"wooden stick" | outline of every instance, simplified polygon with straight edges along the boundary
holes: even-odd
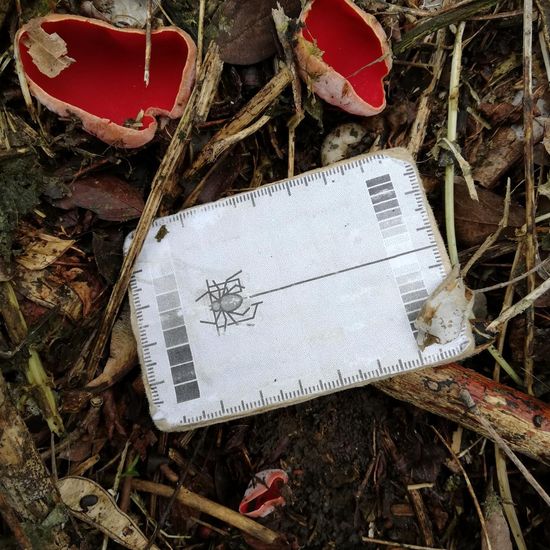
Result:
[[[430,63],[433,73],[432,79],[428,87],[424,90],[418,103],[418,108],[414,123],[411,128],[409,141],[407,147],[412,156],[416,159],[421,148],[424,142],[428,123],[432,107],[434,103],[432,95],[434,92],[439,81],[446,58],[446,53],[444,49],[446,30],[439,30],[436,41],[437,49],[432,55]]]
[[[190,491],[184,488],[180,488],[175,498],[181,503],[187,506],[216,518],[267,544],[272,544],[283,541],[281,535],[226,507]],[[154,494],[164,497],[169,498],[173,495],[174,489],[169,486],[139,479],[132,479],[132,486],[135,490],[148,492]]]
[[[184,181],[191,179],[209,163],[212,162],[230,146],[234,144],[236,135],[245,136],[249,133],[245,131],[249,127],[254,128],[253,123],[282,92],[291,81],[292,77],[289,69],[285,67],[270,80],[235,116],[232,120],[217,132],[203,148],[191,166],[183,176]],[[192,206],[196,201],[202,190],[203,180],[192,192],[184,203],[184,208]]]
[[[147,87],[149,85],[150,75],[151,45],[151,30],[152,8],[152,0],[147,0],[146,32],[145,56],[144,69],[144,82]]]
[[[491,439],[494,439],[481,421],[474,415],[465,414],[465,410],[459,394],[462,389],[467,389],[474,398],[479,411],[499,435],[513,450],[530,456],[542,462],[550,462],[550,405],[522,392],[513,389],[489,379],[474,371],[463,367],[456,362],[444,366],[420,370],[376,382],[374,386],[391,396],[458,423]]]
[[[432,426],[432,428],[439,439],[447,449],[453,460],[460,470],[466,483],[468,491],[473,501],[480,523],[484,538],[486,543],[486,547],[488,550],[492,550],[491,540],[489,536],[485,519],[478,500],[468,475],[462,464],[453,450],[436,428]]]
[[[87,371],[88,380],[92,379],[102,355],[121,304],[125,296],[132,273],[134,265],[165,192],[172,182],[187,145],[192,128],[198,116],[202,116],[204,108],[208,112],[211,101],[218,84],[223,64],[219,57],[217,46],[212,42],[204,61],[197,84],[181,118],[170,144],[153,180],[150,193],[135,231],[132,242],[124,259],[119,277],[114,286],[97,334],[93,348],[88,358]]]
[[[524,0],[523,5],[523,94],[524,156],[525,186],[526,247],[525,251],[526,270],[530,272],[536,265],[536,227],[535,223],[536,209],[536,203],[534,167],[533,109],[534,105],[532,87],[532,38],[533,16],[533,0]],[[534,363],[533,359],[535,316],[534,306],[532,305],[526,310],[526,335],[524,343],[524,355],[525,385],[528,393],[533,393],[533,373]],[[533,272],[527,279],[527,289],[529,293],[534,292],[536,285],[536,278]]]

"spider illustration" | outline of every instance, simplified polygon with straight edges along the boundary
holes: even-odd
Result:
[[[242,293],[245,288],[238,277],[242,269],[222,282],[210,281],[206,280],[207,291],[196,299],[197,302],[206,297],[209,299],[213,320],[209,321],[200,320],[201,323],[214,325],[219,335],[221,331],[225,332],[227,327],[255,319],[258,307],[263,302],[256,302],[251,304],[247,307]]]

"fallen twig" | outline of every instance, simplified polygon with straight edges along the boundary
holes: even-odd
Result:
[[[550,279],[547,279],[534,290],[527,295],[512,306],[503,311],[502,313],[487,326],[487,330],[491,332],[496,332],[499,330],[500,326],[507,322],[514,317],[522,313],[533,305],[536,300],[550,290]]]
[[[148,86],[150,78],[150,71],[151,49],[152,45],[151,42],[151,30],[152,8],[152,0],[147,0],[146,28],[146,33],[145,40],[146,38],[145,51],[144,76],[144,81],[146,86]]]
[[[480,411],[470,393],[466,388],[460,391],[460,398],[466,407],[469,413],[474,414],[490,435],[491,437],[513,462],[525,478],[545,502],[550,507],[550,497],[519,459],[493,427]]]
[[[408,402],[420,408],[444,417],[492,439],[491,435],[475,415],[465,415],[463,404],[459,396],[460,389],[466,388],[475,397],[478,408],[498,433],[514,451],[526,454],[543,462],[550,462],[550,406],[533,397],[487,378],[480,374],[457,363],[452,363],[441,367],[429,368],[411,372],[376,382],[374,386],[395,398]]]
[[[285,67],[270,80],[235,116],[232,120],[218,131],[203,148],[191,166],[183,176],[183,180],[190,180],[209,163],[213,162],[229,147],[255,131],[269,120],[268,114],[256,120],[265,109],[275,101],[290,82],[292,78],[290,70]],[[199,182],[185,201],[183,207],[186,208],[194,205],[204,186],[205,180]]]
[[[536,227],[535,223],[536,209],[536,201],[534,175],[534,162],[533,113],[534,105],[532,87],[532,38],[533,16],[533,0],[523,0],[523,102],[524,148],[526,236],[525,258],[527,271],[531,271],[535,267],[536,261]],[[526,316],[526,335],[524,343],[524,353],[525,385],[528,392],[532,394],[534,360],[533,355],[535,320],[534,306],[530,305],[527,309]],[[534,292],[536,285],[536,280],[534,272],[527,277],[527,288],[529,293]]]
[[[439,439],[447,449],[453,460],[460,470],[464,478],[468,491],[471,496],[477,513],[488,550],[492,550],[491,540],[488,534],[485,519],[478,500],[469,478],[462,464],[452,449],[448,444],[445,439],[433,425],[432,428]]]
[[[379,544],[386,546],[390,546],[394,548],[402,548],[408,550],[443,550],[445,549],[426,546],[422,546],[404,543],[400,543],[395,541],[387,541],[380,539],[368,537],[362,537],[362,541],[366,543]]]
[[[407,147],[412,156],[416,158],[423,144],[425,138],[428,122],[431,112],[433,101],[432,93],[433,94],[439,81],[446,57],[445,48],[444,50],[446,30],[438,30],[436,42],[436,50],[432,55],[430,63],[433,73],[432,79],[429,85],[423,92],[419,101],[415,120],[411,128],[409,141]]]
[[[207,514],[218,519],[267,544],[273,544],[282,540],[281,535],[226,507],[190,491],[184,488],[180,488],[177,492],[176,499],[181,503],[194,509]],[[166,485],[138,479],[132,479],[132,485],[134,489],[147,492],[168,498],[172,496],[174,492],[173,488]]]

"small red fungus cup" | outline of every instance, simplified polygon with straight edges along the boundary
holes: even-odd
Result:
[[[85,130],[111,145],[127,148],[139,147],[152,140],[157,128],[155,116],[180,117],[192,91],[195,75],[196,46],[188,34],[177,27],[164,27],[151,33],[151,52],[149,85],[145,86],[144,75],[146,32],[140,29],[121,29],[99,20],[70,15],[52,14],[29,22],[18,31],[15,38],[15,55],[20,78],[25,78],[31,93],[41,104],[62,117],[74,116],[80,119]],[[38,26],[50,36],[58,35],[66,44],[67,55],[72,61],[56,76],[50,78],[35,62],[29,52],[31,41],[29,31]]]
[[[284,485],[288,484],[288,476],[283,470],[277,469],[270,469],[258,472],[250,483],[239,506],[239,512],[244,515],[255,518],[264,517],[271,513],[276,507],[285,505],[285,500],[281,492]]]
[[[383,29],[375,17],[362,11],[349,0],[311,0],[304,8],[299,18],[300,28],[296,37],[295,51],[301,76],[317,95],[327,102],[355,115],[370,116],[380,113],[386,106],[383,78],[389,73],[392,65],[391,49]]]

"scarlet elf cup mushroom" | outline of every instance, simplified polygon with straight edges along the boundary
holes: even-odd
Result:
[[[128,148],[140,147],[152,139],[157,129],[156,116],[180,117],[188,100],[194,83],[196,50],[195,44],[188,34],[176,27],[166,27],[153,31],[151,38],[152,49],[149,85],[144,84],[144,69],[146,32],[139,29],[121,29],[104,22],[79,16],[53,14],[32,20],[19,30],[15,38],[15,53],[20,77],[25,79],[31,93],[47,108],[62,117],[77,116],[82,122],[84,129],[108,144]]]
[[[351,0],[312,0],[306,4],[300,16],[298,32],[296,38],[295,52],[301,76],[317,95],[327,102],[355,115],[370,116],[380,113],[385,107],[386,103],[383,80],[390,70],[392,65],[391,50],[385,33],[375,17],[362,11]]]
[[[288,484],[288,476],[285,471],[278,469],[269,469],[258,472],[250,483],[239,506],[239,512],[244,515],[255,518],[268,516],[276,507],[285,506],[286,503],[281,491],[284,485]]]

